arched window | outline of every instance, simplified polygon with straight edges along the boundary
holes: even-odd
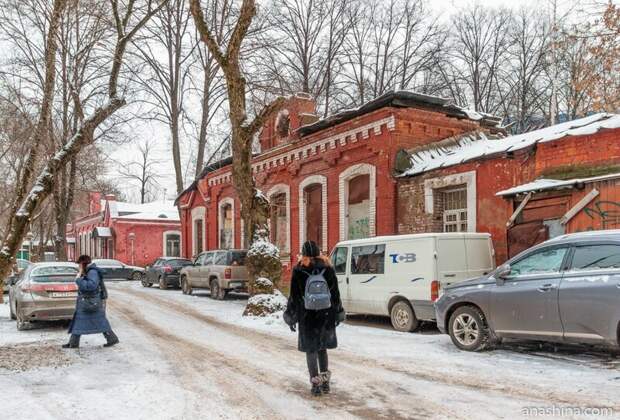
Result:
[[[278,247],[282,254],[288,254],[290,251],[290,189],[288,185],[280,184],[271,188],[267,194],[270,204],[270,218],[269,222],[270,228],[270,240]]]
[[[340,216],[340,240],[365,238],[375,236],[376,198],[376,170],[374,166],[369,164],[358,164],[350,167],[343,171],[339,177],[339,189],[340,194],[339,198]]]
[[[299,208],[300,214],[300,245],[307,240],[314,240],[324,251],[327,250],[327,178],[321,175],[316,175],[306,178],[300,185],[300,204]]]
[[[206,211],[205,207],[196,207],[191,211],[192,223],[192,255],[198,255],[206,248],[205,243],[205,219]]]
[[[219,234],[219,249],[229,249],[234,247],[234,202],[232,198],[227,198],[220,201],[218,214]]]

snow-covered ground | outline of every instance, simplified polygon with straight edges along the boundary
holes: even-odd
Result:
[[[423,333],[399,333],[387,328],[382,320],[355,319],[338,327],[339,349],[330,352],[330,367],[333,373],[332,394],[318,398],[310,397],[304,354],[296,351],[296,337],[279,317],[254,319],[241,316],[246,300],[233,296],[225,301],[212,301],[205,292],[188,297],[175,290],[145,289],[133,282],[110,284],[109,318],[121,341],[118,347],[103,349],[103,336],[85,336],[80,350],[59,350],[58,346],[68,339],[63,325],[53,324],[18,333],[13,322],[8,320],[8,305],[0,305],[0,419],[57,419],[74,418],[97,419],[248,419],[279,418],[293,419],[406,418],[522,418],[526,407],[611,407],[620,418],[620,360],[603,352],[585,354],[562,348],[559,352],[514,345],[483,353],[459,352],[447,337],[428,327]]]

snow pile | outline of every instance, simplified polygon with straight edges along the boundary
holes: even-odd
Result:
[[[287,298],[278,290],[275,288],[273,294],[258,294],[249,298],[244,314],[244,316],[252,316],[263,317],[268,315],[274,318],[280,318],[281,316],[280,312],[285,311],[287,304]],[[268,280],[263,278],[256,280]]]
[[[255,285],[258,287],[267,287],[265,288],[273,287],[273,282],[270,280],[264,277],[260,277],[255,281]]]

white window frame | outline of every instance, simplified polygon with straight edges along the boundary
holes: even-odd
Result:
[[[285,184],[278,184],[269,189],[267,193],[267,197],[270,203],[273,196],[279,194],[285,194],[286,198],[286,216],[287,220],[286,235],[286,249],[280,250],[282,254],[289,254],[291,250],[291,225],[290,198],[290,186]],[[270,235],[272,230],[271,221],[271,216],[269,219],[269,223]]]
[[[306,241],[306,230],[305,228],[306,224],[305,209],[306,205],[304,199],[304,189],[308,186],[314,184],[320,184],[322,188],[322,244],[320,244],[322,250],[327,250],[328,219],[327,216],[327,177],[322,175],[313,175],[304,179],[299,185],[299,247],[301,248],[302,244]]]
[[[202,206],[199,206],[192,209],[191,214],[191,220],[192,242],[192,255],[197,255],[197,244],[196,242],[197,238],[195,227],[196,226],[195,222],[202,219],[202,226],[203,230],[202,237],[202,251],[206,250],[206,226],[205,222],[206,218],[206,208]]]
[[[233,197],[227,197],[222,199],[218,203],[218,212],[217,216],[218,222],[218,229],[217,233],[218,243],[218,249],[222,249],[221,238],[221,231],[223,226],[222,213],[222,208],[226,205],[230,204],[232,212],[232,238],[231,249],[235,249],[235,205]]]
[[[476,193],[476,171],[470,171],[434,178],[428,179],[424,181],[425,206],[425,212],[428,214],[434,214],[434,190],[441,189],[461,185],[465,185],[467,193],[467,232],[476,232],[477,210]]]
[[[178,235],[179,237],[179,248],[180,256],[183,256],[183,249],[181,237],[181,232],[177,230],[170,230],[168,231],[164,231],[162,236],[163,238],[163,244],[162,255],[166,257],[168,257],[167,252],[167,239],[168,235]]]
[[[370,237],[376,236],[376,166],[366,163],[359,163],[351,166],[341,172],[339,176],[339,219],[340,229],[339,236],[341,241],[348,239],[348,210],[349,188],[349,181],[360,175],[369,175],[369,233]]]

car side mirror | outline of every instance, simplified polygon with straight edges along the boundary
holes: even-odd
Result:
[[[501,266],[500,266],[495,275],[496,283],[499,285],[503,285],[507,277],[510,275],[511,271],[511,267],[509,264],[505,264]]]

